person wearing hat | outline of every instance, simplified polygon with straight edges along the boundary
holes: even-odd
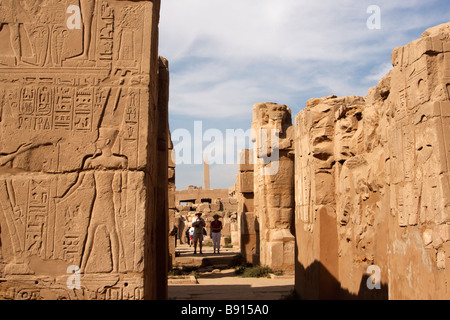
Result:
[[[214,253],[216,253],[216,249],[217,249],[217,253],[220,253],[220,243],[221,237],[222,223],[223,222],[219,221],[220,216],[216,213],[213,217],[214,219],[215,220],[211,222],[211,236],[213,241]]]
[[[206,227],[206,223],[204,219],[202,218],[201,217],[202,213],[197,211],[196,216],[197,216],[196,220],[192,223],[192,227],[194,227],[194,233],[193,237],[194,247],[194,254],[198,253],[197,252],[197,243],[199,243],[200,254],[202,254],[202,250],[203,232],[203,228]]]

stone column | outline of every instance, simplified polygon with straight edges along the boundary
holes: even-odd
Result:
[[[237,185],[236,183],[238,202],[238,217],[240,225],[241,236],[240,245],[242,255],[247,262],[255,265],[259,265],[259,252],[260,248],[258,220],[254,211],[254,172],[253,149],[244,149],[239,151],[239,173],[237,177]]]
[[[253,131],[253,139],[256,143],[254,177],[255,209],[259,222],[261,241],[260,256],[262,265],[266,265],[274,269],[287,270],[294,270],[294,262],[295,240],[293,233],[294,225],[294,168],[293,147],[294,131],[292,125],[290,109],[286,106],[273,103],[261,103],[254,106],[254,115],[252,127]]]
[[[30,2],[22,1],[23,6],[4,7],[0,10],[22,10],[1,13],[20,19],[21,28],[14,42],[4,37],[1,46],[11,48],[9,57],[0,57],[1,100],[0,119],[0,226],[1,233],[0,299],[149,299],[161,297],[160,291],[166,289],[158,284],[157,278],[164,280],[165,274],[157,275],[158,246],[167,258],[167,232],[159,239],[156,223],[167,216],[156,201],[156,195],[167,198],[167,181],[158,181],[158,154],[157,139],[166,135],[166,126],[157,123],[167,110],[160,111],[158,100],[158,29],[160,1],[83,0],[74,5],[69,1],[44,1],[37,11]],[[12,21],[2,21],[3,30],[14,30],[16,24]],[[167,159],[163,165],[167,175]]]

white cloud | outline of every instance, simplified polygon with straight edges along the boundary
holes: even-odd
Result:
[[[365,48],[360,46],[367,38],[369,31],[366,27],[368,1],[343,0],[338,2],[334,0],[311,1],[287,0],[248,0],[240,1],[218,0],[172,0],[163,2],[161,20],[161,39],[162,49],[170,53],[172,60],[187,56],[210,57],[225,59],[238,57],[242,59],[278,58],[294,60],[305,59],[314,59],[338,61],[348,61]],[[395,25],[395,32],[399,33],[426,24],[427,20],[422,16],[396,16],[395,20],[389,21],[391,12],[415,7],[422,3],[418,1],[385,1],[377,1],[382,10],[383,24],[387,30]]]
[[[331,95],[364,95],[390,69],[390,53],[395,47],[404,45],[418,37],[426,28],[447,21],[450,11],[447,0],[401,0],[397,1],[379,0],[375,3],[371,0],[325,0],[317,1],[295,0],[170,0],[162,2],[160,26],[160,44],[159,53],[169,59],[171,71],[170,114],[186,121],[222,119],[221,129],[235,127],[237,120],[251,119],[253,103],[271,101],[288,104],[293,111],[299,111],[309,98]],[[381,30],[369,30],[365,24],[369,15],[365,10],[374,3],[381,8]]]
[[[364,78],[368,81],[378,81],[380,80],[393,68],[391,63],[383,63],[374,68],[372,72]]]
[[[378,1],[382,14],[382,30],[373,31],[366,28],[367,8],[372,1],[335,0],[313,1],[283,0],[250,0],[240,1],[218,0],[172,0],[163,2],[161,17],[160,54],[166,56],[175,68],[171,69],[171,113],[199,117],[234,117],[248,111],[253,103],[264,101],[266,96],[278,101],[286,98],[288,104],[293,94],[313,88],[329,88],[334,92],[345,92],[355,86],[351,63],[356,66],[385,63],[393,48],[404,43],[406,38],[405,34],[408,30],[428,26],[434,18],[421,14],[420,7],[425,5],[419,1]],[[346,68],[338,71],[342,74],[326,75],[328,67],[346,63]],[[365,74],[357,77],[368,82],[376,80]],[[372,84],[360,83],[367,90]],[[383,54],[385,61],[376,61]],[[359,93],[364,92],[363,88],[357,88]],[[314,74],[325,74],[319,78]],[[420,8],[411,12],[414,7]]]
[[[171,80],[171,112],[182,114],[187,114],[201,119],[212,117],[220,118],[236,116],[248,107],[249,97],[260,95],[262,92],[251,79],[236,79],[233,74],[226,70],[222,66],[204,65],[196,69],[183,72]]]

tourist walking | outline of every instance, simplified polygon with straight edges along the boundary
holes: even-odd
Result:
[[[195,221],[194,221],[192,225],[194,228],[194,233],[193,237],[194,245],[194,254],[198,253],[197,252],[197,244],[199,244],[200,255],[201,253],[202,255],[202,249],[203,243],[202,245],[203,237],[203,229],[205,228],[206,224],[205,220],[201,217],[202,213],[197,211],[196,215],[197,217]]]
[[[191,226],[189,229],[189,246],[193,245],[194,228],[194,227]]]
[[[214,253],[215,254],[217,249],[217,253],[220,253],[221,229],[223,228],[222,223],[219,219],[221,217],[217,214],[216,213],[213,217],[214,219],[215,220],[211,222],[211,236],[213,241]]]

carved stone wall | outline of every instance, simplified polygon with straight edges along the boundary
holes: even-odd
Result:
[[[295,149],[296,153],[296,238],[298,249],[298,261],[296,265],[296,290],[302,298],[449,299],[450,253],[449,121],[450,99],[450,23],[427,30],[420,39],[394,50],[392,56],[393,69],[364,97],[330,97],[308,101],[306,108],[297,115],[295,123],[296,131]],[[379,288],[371,286],[373,280],[379,281]]]
[[[157,181],[156,169],[158,160],[156,137],[163,126],[158,126],[158,39],[159,1],[71,0],[10,1],[0,0],[0,82],[0,222],[1,228],[0,299],[140,299],[157,297],[156,275],[151,271],[156,269],[157,243],[154,224],[158,213],[155,198]]]

